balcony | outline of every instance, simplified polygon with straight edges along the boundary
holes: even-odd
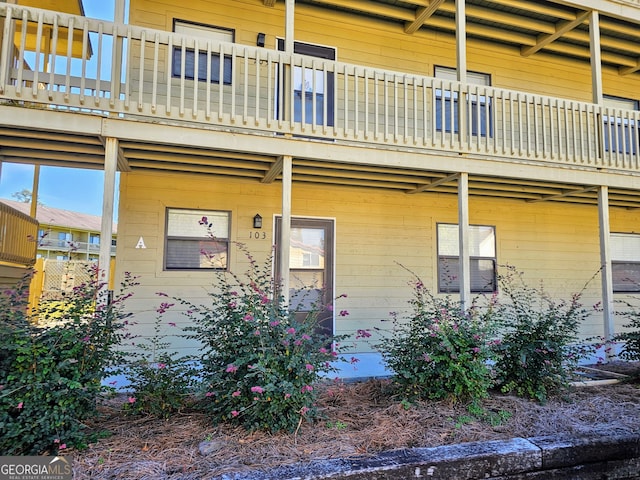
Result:
[[[87,255],[98,256],[100,252],[100,244],[80,241],[69,241],[43,237],[38,241],[38,250],[42,252],[46,251],[55,252],[63,252],[67,254],[72,254],[76,256]],[[111,256],[116,256],[116,246],[111,246]]]
[[[272,138],[298,138],[376,148],[408,149],[433,154],[444,153],[555,167],[565,167],[626,174],[640,172],[640,112],[600,106],[596,104],[416,75],[195,37],[1,3],[2,38],[0,65],[0,101],[33,109],[85,113],[107,119],[121,119],[145,123],[194,126],[218,131],[247,133]],[[151,156],[136,165],[148,168]]]

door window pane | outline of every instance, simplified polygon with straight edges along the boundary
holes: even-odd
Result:
[[[302,122],[304,117],[304,123],[322,125],[325,123],[324,117],[326,112],[326,124],[332,127],[334,112],[334,72],[326,72],[319,66],[315,69],[295,65],[293,73],[293,94],[294,122]],[[336,53],[334,48],[298,42],[294,42],[294,53],[306,55],[335,61]],[[284,39],[278,39],[278,49],[284,51]],[[315,109],[315,120],[314,117],[314,107]]]

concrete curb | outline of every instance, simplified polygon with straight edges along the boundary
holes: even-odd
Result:
[[[332,479],[367,480],[427,479],[468,480],[482,479],[503,480],[534,480],[571,479],[581,480],[600,479],[640,479],[640,434],[619,434],[604,431],[602,436],[581,436],[559,435],[512,439],[503,441],[476,442],[428,448],[417,448],[388,451],[372,457],[359,457],[348,459],[336,459],[279,467],[272,470],[229,474],[214,478],[218,480],[309,480]]]

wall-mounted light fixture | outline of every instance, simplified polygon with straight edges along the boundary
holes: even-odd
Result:
[[[256,45],[259,47],[264,47],[265,45],[265,41],[266,37],[265,33],[258,33],[257,37],[257,41]]]
[[[253,228],[258,229],[262,228],[262,217],[258,214],[256,214],[253,218]]]

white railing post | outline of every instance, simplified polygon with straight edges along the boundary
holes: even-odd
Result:
[[[12,62],[10,62],[10,56],[12,59],[14,48],[13,42],[14,30],[14,23],[12,19],[13,10],[11,6],[6,6],[6,15],[2,23],[4,27],[0,31],[0,93],[4,93],[5,86],[8,82],[9,76],[9,71],[12,66]]]

